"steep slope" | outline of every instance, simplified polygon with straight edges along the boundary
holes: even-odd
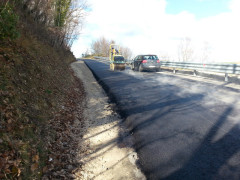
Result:
[[[73,131],[68,132],[73,120],[77,118],[81,121],[82,117],[82,107],[75,105],[84,101],[84,91],[82,83],[77,80],[69,68],[69,64],[76,60],[71,52],[61,48],[57,49],[51,46],[40,38],[31,34],[26,32],[26,28],[19,28],[21,37],[14,41],[6,40],[0,42],[0,138],[0,179],[10,179],[14,178],[27,179],[38,179],[44,174],[50,177],[55,177],[52,174],[60,169],[64,169],[67,165],[76,164],[73,160],[75,155],[74,153],[70,154],[71,148],[75,149],[76,143],[71,140],[71,133],[78,133]],[[56,179],[59,175],[55,173]]]

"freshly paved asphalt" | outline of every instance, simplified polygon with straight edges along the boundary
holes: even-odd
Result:
[[[134,72],[129,69],[124,71],[110,71],[109,66],[103,63],[91,60],[84,60],[100,82],[117,103],[117,105],[125,119],[124,123],[129,129],[134,138],[135,143],[134,145],[139,157],[139,164],[148,179],[217,179],[240,179],[240,128],[239,124],[240,120],[240,91],[232,89],[226,88],[218,83],[206,82],[204,79],[200,81],[191,77],[191,79],[164,73]]]

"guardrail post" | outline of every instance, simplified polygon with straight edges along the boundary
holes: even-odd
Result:
[[[176,70],[177,69],[173,68],[173,73],[176,74]]]
[[[228,82],[228,73],[225,73],[225,81]]]
[[[193,73],[194,76],[198,75],[196,74],[196,70],[194,70]]]

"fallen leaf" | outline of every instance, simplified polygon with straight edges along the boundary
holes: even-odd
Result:
[[[8,119],[7,122],[7,123],[11,124],[9,123],[12,123],[12,119]]]
[[[12,112],[8,112],[4,115],[8,118],[9,118],[13,116]]]
[[[6,174],[10,174],[12,172],[8,169],[6,169],[4,170]]]
[[[48,169],[48,167],[47,166],[43,167],[43,171],[42,169],[43,173],[46,173]]]
[[[38,167],[38,163],[35,163],[31,165],[31,171],[35,171]]]
[[[9,164],[13,164],[15,162],[12,160],[8,160],[7,163]]]
[[[14,176],[20,176],[21,171],[20,168],[19,168],[15,166],[12,167],[12,172]]]
[[[33,163],[34,162],[38,162],[39,160],[39,156],[38,155],[34,155],[32,158]]]

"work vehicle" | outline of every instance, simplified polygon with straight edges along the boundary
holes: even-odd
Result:
[[[145,70],[156,71],[160,71],[160,61],[158,57],[156,56],[158,55],[140,55],[136,56],[131,64],[131,69],[134,70],[140,71],[140,72]]]
[[[120,47],[119,45],[111,44],[109,48],[109,54],[110,66],[110,70],[125,70],[125,62],[124,58],[121,54]]]

